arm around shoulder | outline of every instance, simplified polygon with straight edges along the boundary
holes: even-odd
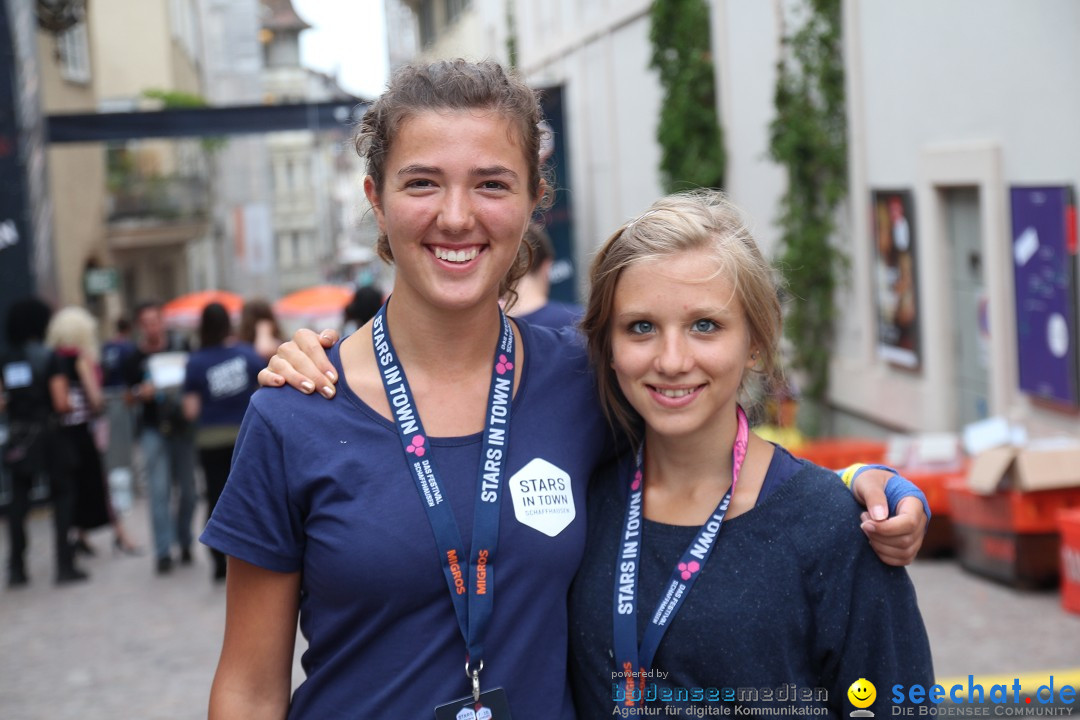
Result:
[[[282,573],[264,569],[231,557],[228,562],[226,620],[223,647],[211,690],[208,719],[219,720],[286,718],[289,706],[291,693],[291,680],[300,591],[300,572]]]

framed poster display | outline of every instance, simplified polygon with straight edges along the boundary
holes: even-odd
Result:
[[[1027,394],[1055,405],[1074,410],[1080,407],[1080,368],[1076,344],[1077,334],[1077,219],[1074,190],[1065,186],[1021,187],[1010,188],[1012,254],[1020,389]]]
[[[877,344],[879,356],[895,366],[916,370],[921,367],[918,292],[916,269],[916,240],[912,193],[908,190],[880,190],[872,192],[873,237],[875,246],[874,259],[875,307],[877,318]]]

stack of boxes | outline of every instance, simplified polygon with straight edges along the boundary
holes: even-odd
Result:
[[[1030,440],[1022,427],[1011,425],[1002,418],[992,418],[967,426],[961,436],[946,433],[891,437],[887,442],[851,439],[824,439],[809,442],[792,452],[827,467],[840,468],[854,462],[881,463],[893,466],[925,492],[933,515],[919,557],[933,557],[955,553],[962,568],[1018,588],[1046,588],[1060,582],[1064,608],[1080,614],[1080,439],[1063,437]]]

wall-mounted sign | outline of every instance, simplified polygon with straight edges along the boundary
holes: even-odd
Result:
[[[1080,372],[1078,368],[1076,287],[1077,221],[1074,193],[1071,187],[1012,187],[1010,191],[1012,218],[1012,244],[1020,389],[1035,397],[1073,408],[1079,405]]]
[[[84,274],[84,285],[85,291],[88,296],[99,296],[107,293],[119,291],[119,276],[116,268],[88,268]]]
[[[874,264],[875,298],[877,317],[878,354],[889,363],[914,370],[920,368],[920,347],[916,268],[916,235],[911,191],[873,191],[872,196],[873,235],[875,246]]]

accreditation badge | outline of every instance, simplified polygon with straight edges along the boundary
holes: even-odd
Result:
[[[470,695],[436,707],[434,712],[436,720],[512,720],[505,691],[501,688],[496,688],[482,693],[477,701]]]

